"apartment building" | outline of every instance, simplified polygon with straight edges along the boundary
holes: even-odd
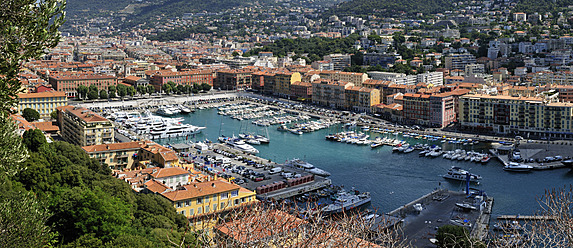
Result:
[[[217,71],[216,75],[216,79],[214,81],[214,88],[224,90],[241,90],[250,89],[252,84],[252,71],[246,70],[230,69],[232,70],[221,70]]]
[[[319,79],[312,82],[312,102],[319,105],[342,109],[346,108],[345,95],[345,90],[355,85],[349,82],[320,79]]]
[[[290,95],[292,99],[305,99],[309,100],[312,99],[312,84],[307,82],[295,82],[291,84],[290,89]]]
[[[113,143],[114,139],[114,126],[112,122],[105,118],[87,109],[81,107],[67,106],[62,106],[57,108],[58,114],[58,122],[60,126],[61,136],[68,142],[76,145],[83,146],[106,144]]]
[[[445,68],[449,70],[459,69],[460,70],[465,70],[465,66],[467,65],[474,64],[476,63],[476,59],[474,55],[467,53],[465,54],[454,54],[450,55],[445,58]]]
[[[573,103],[563,102],[548,102],[541,98],[532,97],[497,95],[496,96],[476,94],[461,96],[459,100],[460,107],[459,118],[459,122],[463,127],[479,130],[484,130],[504,134],[513,134],[525,136],[531,135],[542,137],[569,138],[573,137]]]
[[[333,69],[337,71],[341,71],[345,68],[351,66],[351,55],[349,54],[332,54],[324,56],[323,60],[332,63],[333,67]]]
[[[402,96],[403,102],[403,114],[404,120],[412,124],[417,124],[432,127],[438,127],[442,128],[447,126],[456,120],[455,103],[455,98],[449,93],[443,93],[428,95],[407,93]]]
[[[168,190],[160,194],[168,199],[176,209],[178,213],[182,214],[188,218],[192,226],[197,230],[211,229],[216,221],[216,216],[221,213],[235,208],[256,202],[256,193],[234,184],[221,180],[215,180],[203,182],[194,182],[177,188],[177,190]]]
[[[50,114],[58,107],[67,105],[67,97],[64,92],[52,91],[46,91],[38,93],[30,93],[18,94],[19,101],[18,104],[18,113],[21,114],[24,109],[29,108],[36,110],[40,115],[41,118],[45,118],[50,117]]]
[[[356,112],[365,112],[370,113],[374,112],[374,106],[380,104],[380,90],[372,88],[361,87],[357,86],[352,86],[354,87],[349,87],[345,89],[345,95],[346,109],[351,109]]]
[[[274,79],[269,81],[275,82],[274,83],[272,93],[274,95],[280,96],[282,97],[286,97],[290,96],[291,90],[291,84],[295,82],[299,82],[302,80],[301,75],[301,74],[297,72],[281,71],[276,73],[275,74]]]
[[[67,73],[57,73],[49,76],[49,82],[56,91],[61,92],[65,92],[67,97],[77,97],[77,88],[81,85],[88,87],[92,85],[96,85],[99,91],[108,89],[108,86],[117,85],[117,79],[115,76],[98,74]]]
[[[213,81],[215,77],[215,73],[210,70],[190,70],[175,72],[168,70],[161,70],[152,75],[150,82],[155,88],[155,89],[159,91],[163,85],[169,82],[173,82],[177,85],[188,85],[201,84],[206,83],[213,86]]]
[[[320,71],[319,74],[320,78],[324,79],[328,79],[338,81],[342,81],[351,83],[355,85],[356,86],[362,86],[362,83],[368,79],[368,74],[364,73],[345,72],[339,71]]]

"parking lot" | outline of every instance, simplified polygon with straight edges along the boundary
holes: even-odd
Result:
[[[311,174],[295,168],[288,167],[284,167],[276,163],[236,151],[222,144],[213,144],[212,150],[203,151],[199,154],[195,153],[193,161],[197,164],[196,167],[202,165],[204,170],[210,171],[209,173],[226,179],[230,179],[237,184],[254,191],[259,186],[272,184],[290,179],[300,178]]]

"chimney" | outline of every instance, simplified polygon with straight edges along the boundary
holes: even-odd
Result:
[[[214,189],[216,187],[215,184],[216,183],[212,183],[211,185]]]

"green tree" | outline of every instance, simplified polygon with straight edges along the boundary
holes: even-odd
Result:
[[[88,99],[91,100],[97,99],[99,96],[98,92],[96,89],[95,91],[91,90],[88,93]]]
[[[134,87],[133,86],[129,86],[125,89],[127,89],[127,94],[133,97],[135,95],[136,91]]]
[[[202,82],[201,87],[203,91],[208,91],[213,87],[207,83],[203,83]]]
[[[57,120],[58,118],[58,113],[56,109],[55,111],[54,111],[50,113],[50,117],[54,120]]]
[[[0,234],[0,247],[49,247],[54,241],[55,236],[46,224],[50,214],[44,206],[36,198],[33,194],[26,192],[4,192],[0,198],[0,230],[4,230]]]
[[[146,87],[142,85],[138,85],[137,88],[137,92],[141,95],[145,94],[146,92]]]
[[[90,85],[88,89],[90,90],[88,91],[94,91],[99,92],[98,87],[95,85]]]
[[[40,118],[40,114],[35,110],[30,108],[25,108],[22,112],[22,117],[26,119],[27,121],[32,122],[37,120]]]
[[[163,89],[164,93],[166,94],[170,94],[172,91],[172,86],[169,84],[164,84]]]
[[[109,99],[110,98],[115,98],[116,96],[116,91],[117,91],[116,87],[117,86],[112,85],[108,86]]]
[[[79,87],[78,85],[77,91],[76,89],[79,98],[81,99],[85,99],[86,98],[89,91],[89,88],[87,86],[81,85]]]
[[[101,99],[106,99],[108,98],[108,94],[106,90],[101,90],[99,93],[100,100]]]
[[[23,169],[22,164],[28,157],[28,153],[17,131],[17,127],[13,120],[10,118],[6,112],[0,112],[0,174],[8,174],[10,175],[15,174]]]
[[[23,63],[31,59],[40,58],[47,48],[55,47],[61,38],[58,29],[64,22],[64,13],[65,2],[61,0],[45,0],[41,1],[31,0],[20,0],[18,1],[0,1],[0,7],[1,11],[0,18],[2,25],[0,29],[0,76],[0,112],[10,112],[12,108],[16,106],[18,99],[17,94],[20,92],[21,84],[17,76]]]
[[[239,53],[237,51],[233,51],[232,56],[235,57],[239,56]]]
[[[146,88],[147,88],[146,91],[148,94],[151,94],[155,92],[155,89],[153,85],[147,85]]]
[[[46,138],[41,130],[37,129],[28,129],[30,130],[26,130],[23,134],[23,143],[27,146],[30,151],[37,152],[40,148],[43,145],[47,143]]]
[[[125,97],[128,93],[127,90],[127,86],[126,86],[122,84],[118,84],[117,86],[117,90],[118,94],[121,98]]]

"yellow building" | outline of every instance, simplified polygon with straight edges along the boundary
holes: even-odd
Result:
[[[276,95],[283,97],[287,97],[290,96],[291,91],[290,93],[291,84],[295,83],[296,82],[301,81],[301,74],[297,72],[277,72],[274,77],[274,87],[273,94]]]
[[[127,169],[131,169],[137,166],[138,158],[138,154],[142,148],[148,144],[146,143],[153,143],[150,141],[135,141],[131,142],[117,143],[86,146],[81,148],[92,158],[96,159],[103,164],[107,164],[110,168],[120,170]]]
[[[19,100],[18,107],[18,111],[20,115],[25,108],[30,108],[36,110],[40,115],[43,118],[49,117],[52,112],[58,107],[67,105],[67,98],[65,92],[49,91],[38,93],[30,93],[18,94]]]
[[[214,180],[205,182],[192,182],[191,184],[180,187],[176,190],[163,192],[162,195],[172,202],[178,213],[185,215],[196,230],[209,229],[215,224],[216,215],[224,211],[227,211],[237,207],[256,202],[256,193],[239,186],[223,180]]]
[[[67,142],[81,146],[85,146],[103,144],[109,144],[114,142],[114,126],[112,122],[105,118],[85,108],[70,106],[62,106],[57,108],[58,112],[58,122],[60,126],[61,135]]]
[[[380,90],[376,89],[354,86],[355,87],[350,87],[345,90],[345,94],[346,108],[358,112],[373,112],[373,106],[380,104]]]
[[[531,135],[542,137],[569,138],[573,136],[573,103],[553,102],[548,103],[544,99],[535,97],[520,97],[501,95],[496,96],[476,94],[461,96],[459,100],[459,121],[462,126],[473,129],[491,131],[499,133],[520,135],[524,137]]]

